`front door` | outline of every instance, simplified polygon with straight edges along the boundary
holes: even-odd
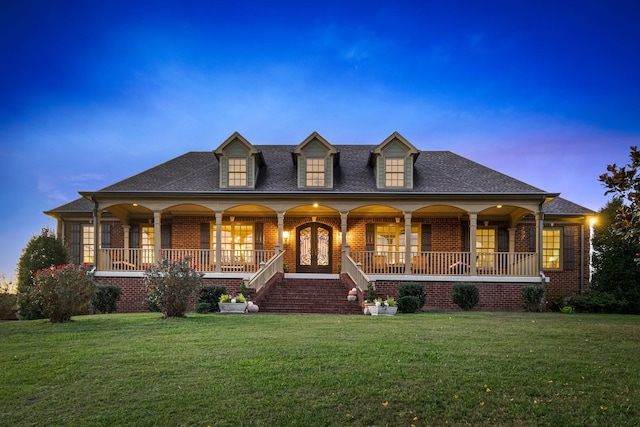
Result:
[[[297,266],[296,271],[303,273],[331,273],[331,268],[332,228],[323,224],[313,222],[299,226],[296,230],[297,252],[296,251]]]

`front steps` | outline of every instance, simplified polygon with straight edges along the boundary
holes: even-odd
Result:
[[[261,313],[308,313],[331,314],[362,314],[362,308],[359,301],[347,301],[347,295],[350,288],[339,279],[327,278],[301,277],[297,274],[297,277],[285,277],[271,287],[265,297],[260,298],[259,307]]]

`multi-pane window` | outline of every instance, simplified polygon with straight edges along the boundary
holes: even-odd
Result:
[[[405,187],[405,158],[385,158],[385,187]]]
[[[406,244],[405,225],[400,223],[395,224],[384,224],[376,225],[375,232],[375,251],[377,255],[382,255],[386,256],[386,262],[390,264],[404,264],[406,252]],[[419,226],[414,224],[411,228],[410,247],[411,253],[417,253],[419,246]]]
[[[151,264],[155,262],[154,245],[154,225],[142,225],[141,228],[141,236],[140,240],[141,246],[141,258],[143,263]]]
[[[544,228],[542,234],[543,243],[542,244],[543,266],[544,269],[560,269],[561,239],[561,228]]]
[[[496,229],[485,228],[487,229],[477,229],[476,234],[476,242],[477,266],[488,268],[494,267],[494,254],[496,251]]]
[[[325,158],[306,158],[306,186],[313,187],[321,187],[325,186]]]
[[[228,224],[223,224],[221,230],[221,240],[220,244],[222,253],[222,263],[239,263],[241,264],[253,262],[254,240],[254,224],[235,222]],[[214,223],[211,228],[212,230],[212,250],[217,250],[216,231],[216,226]]]
[[[228,158],[228,187],[242,187],[247,186],[247,158]]]
[[[82,261],[85,263],[94,263],[94,226],[90,224],[82,224]]]

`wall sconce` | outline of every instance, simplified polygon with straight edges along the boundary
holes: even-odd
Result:
[[[290,235],[289,231],[283,231],[283,239],[285,244],[287,244],[289,240]]]

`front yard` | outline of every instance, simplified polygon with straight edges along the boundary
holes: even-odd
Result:
[[[331,426],[517,425],[614,426],[635,425],[640,417],[640,317],[611,315],[566,315],[554,313],[505,313],[451,312],[388,317],[315,315],[190,315],[186,318],[161,320],[158,313],[74,317],[72,323],[52,324],[45,320],[0,322],[0,425],[111,426],[115,425],[184,426]]]

